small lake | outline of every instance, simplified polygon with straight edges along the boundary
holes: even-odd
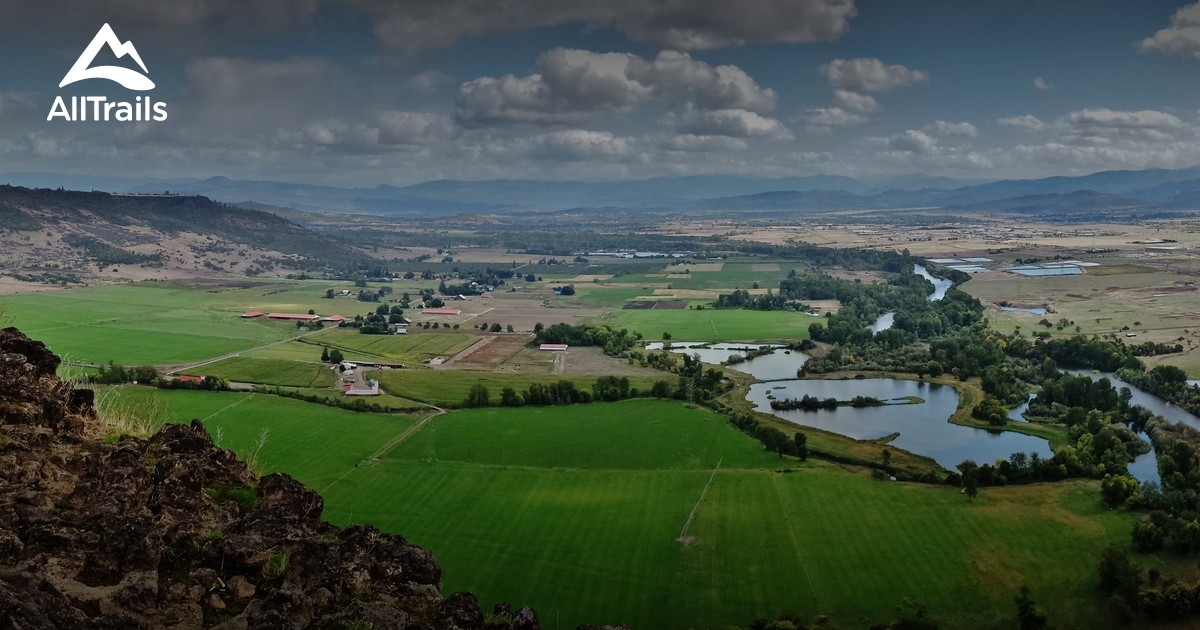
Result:
[[[953,387],[917,381],[877,378],[850,380],[798,380],[758,383],[752,386],[746,397],[757,409],[798,425],[809,426],[864,440],[875,439],[895,433],[900,435],[890,443],[897,448],[932,458],[950,471],[964,460],[971,459],[981,464],[1007,458],[1014,452],[1036,453],[1045,458],[1051,457],[1052,453],[1046,440],[1009,431],[994,432],[951,424],[947,420],[957,410],[958,396]],[[771,409],[768,394],[777,399],[800,398],[807,395],[822,398],[850,399],[856,396],[871,396],[886,400],[914,395],[925,400],[923,404],[859,408],[843,407],[813,411]]]
[[[700,342],[681,342],[671,344],[669,351],[677,354],[698,355],[703,362],[716,365],[722,364],[732,356],[745,357],[749,351],[770,347],[778,348],[773,354],[765,355],[726,367],[752,376],[758,380],[767,381],[773,380],[796,379],[798,370],[808,359],[807,355],[798,351],[785,349],[776,344],[715,343],[707,344]],[[646,346],[647,351],[662,349],[663,345],[659,343],[651,343]]]
[[[872,333],[878,333],[884,330],[890,329],[894,324],[895,312],[890,312],[882,315],[873,322],[870,326]]]
[[[1019,312],[1028,313],[1036,315],[1048,315],[1048,310],[1043,307],[1036,307],[1028,308],[1024,307],[1000,306],[1000,310],[1008,312]]]

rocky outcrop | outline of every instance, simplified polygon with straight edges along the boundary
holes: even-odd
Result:
[[[322,521],[323,498],[283,473],[258,477],[230,451],[217,448],[201,423],[165,426],[150,438],[97,439],[90,392],[74,389],[54,375],[60,361],[43,346],[11,328],[0,331],[0,627],[33,630],[57,628],[108,630],[135,628],[249,630],[322,628],[538,630],[539,624],[533,610],[502,607],[486,616],[473,593],[441,594],[441,569],[430,551],[365,525],[340,529]]]

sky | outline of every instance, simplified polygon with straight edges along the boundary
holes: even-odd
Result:
[[[770,177],[822,174],[874,178],[916,173],[971,179],[1022,178],[1082,174],[1103,170],[1192,167],[1200,162],[1200,4],[1167,0],[652,0],[141,0],[0,0],[0,171],[162,178],[220,176],[351,186],[402,185],[437,179],[621,180],[673,175],[734,174]],[[153,90],[132,90],[100,77],[58,86],[104,24],[135,49],[146,68],[104,46],[89,67],[115,65],[142,74],[154,83]],[[134,102],[140,96],[165,105],[166,121],[73,121],[48,117],[59,97],[104,96],[108,102]]]

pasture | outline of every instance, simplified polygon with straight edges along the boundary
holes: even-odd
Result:
[[[293,323],[272,321],[264,318],[245,320],[237,316],[249,310],[304,313],[313,308],[318,314],[342,314],[348,316],[371,310],[371,306],[345,299],[323,300],[324,289],[343,284],[276,281],[272,283],[237,282],[235,286],[198,286],[153,282],[73,288],[60,291],[3,296],[1,301],[15,325],[32,337],[43,341],[55,352],[75,361],[94,363],[114,362],[126,365],[168,365],[192,362],[254,348],[298,335]]]
[[[303,388],[320,387],[331,387],[335,382],[335,375],[325,364],[281,359],[264,359],[249,357],[236,356],[199,367],[191,371],[206,375],[215,375],[230,381]]]
[[[809,325],[824,319],[797,312],[781,311],[756,311],[737,309],[718,309],[706,308],[701,310],[636,309],[623,309],[610,312],[599,318],[599,322],[617,329],[623,328],[642,333],[647,340],[661,340],[664,332],[671,334],[674,340],[715,342],[720,341],[793,340],[807,338]]]
[[[948,628],[1000,627],[1013,624],[1012,596],[1022,584],[1029,584],[1036,600],[1049,603],[1051,624],[1088,627],[1103,623],[1096,606],[1094,564],[1104,545],[1127,540],[1131,516],[1101,508],[1095,483],[1081,482],[984,490],[974,502],[950,488],[882,482],[819,461],[779,460],[713,413],[665,401],[630,401],[562,408],[469,410],[438,417],[382,460],[356,468],[326,492],[328,518],[334,523],[368,522],[432,549],[443,566],[446,590],[474,590],[486,607],[499,600],[535,605],[544,620],[558,618],[564,628],[587,622],[669,630],[744,625],[758,616],[827,614],[840,627],[861,627],[889,620],[905,598],[928,605],[932,616]],[[676,540],[711,476],[712,481],[683,540]]]
[[[392,414],[361,413],[269,395],[228,392],[168,391],[136,386],[115,387],[121,400],[132,402],[150,397],[158,401],[161,421],[186,423],[199,418],[212,435],[220,435],[220,446],[231,449],[244,459],[252,455],[264,428],[267,435],[258,457],[264,472],[285,471],[312,488],[321,489],[415,424],[414,417]]]
[[[566,380],[574,382],[577,388],[590,391],[597,377],[568,374],[555,375],[542,373],[536,374],[506,373],[460,370],[406,369],[402,370],[370,372],[370,376],[379,380],[381,388],[388,393],[399,397],[435,405],[457,405],[462,403],[472,387],[478,384],[488,388],[493,404],[499,404],[501,390],[505,387],[511,387],[521,393],[533,383],[548,384]],[[647,391],[656,378],[634,376],[630,378],[631,386]],[[662,379],[671,381],[671,375],[663,374]]]
[[[335,329],[315,335],[310,339],[313,343],[399,362],[419,364],[436,357],[452,357],[479,341],[482,337],[468,333],[466,329],[462,332],[448,332],[419,330],[413,330],[407,335],[365,335],[354,329]]]

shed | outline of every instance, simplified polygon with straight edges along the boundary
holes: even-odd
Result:
[[[568,344],[544,343],[540,345],[540,350],[545,351],[566,351],[568,348]]]
[[[257,318],[263,316],[263,312],[254,311],[250,311],[240,315],[241,318]]]

